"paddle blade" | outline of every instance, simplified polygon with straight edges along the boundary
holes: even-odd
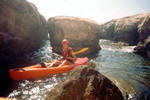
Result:
[[[73,55],[76,55],[80,53],[84,52],[88,50],[88,48],[84,48],[78,51],[73,53]]]

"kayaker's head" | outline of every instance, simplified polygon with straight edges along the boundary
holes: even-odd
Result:
[[[63,47],[65,50],[69,48],[68,47],[69,41],[66,39],[65,38],[62,42]]]

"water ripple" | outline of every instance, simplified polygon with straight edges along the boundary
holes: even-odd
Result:
[[[150,77],[150,62],[149,60],[142,57],[133,53],[132,53],[134,46],[126,46],[114,45],[114,43],[110,41],[104,40],[100,40],[100,44],[102,48],[97,57],[96,57],[92,59],[98,63],[99,63],[97,70],[106,76],[116,84],[122,91],[125,95],[127,92],[129,100],[150,100]],[[29,80],[21,81],[17,89],[16,89],[11,93],[10,93],[8,97],[14,97],[19,100],[44,100],[44,98],[51,89],[52,88],[57,84],[62,81],[66,79],[64,75],[53,75],[55,76],[50,76],[46,78],[39,79],[33,80]],[[49,60],[58,59],[60,56],[52,52],[52,51],[49,40],[44,43],[46,44],[42,48],[35,52],[27,55],[28,61],[32,61],[28,63],[35,64],[41,62],[47,61]]]

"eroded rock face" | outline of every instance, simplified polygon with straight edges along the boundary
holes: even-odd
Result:
[[[6,92],[11,89],[7,88],[9,87],[11,82],[10,81],[9,77],[8,70],[9,69],[13,67],[11,64],[15,62],[20,64],[21,62],[17,61],[19,60],[14,60],[18,58],[16,57],[21,57],[22,60],[23,58],[23,54],[26,53],[34,51],[32,50],[37,50],[41,46],[43,42],[42,41],[46,39],[47,39],[46,21],[45,19],[42,15],[41,16],[34,5],[30,3],[25,0],[0,0],[0,58],[0,79],[3,81],[0,81],[0,88],[1,90],[0,95],[4,94],[6,95],[4,91],[6,91]]]
[[[150,14],[148,13],[146,14],[140,14],[132,16],[130,16],[118,19],[113,20],[104,24],[100,25],[99,30],[100,38],[103,38],[111,40],[118,42],[120,41],[128,43],[130,45],[136,45],[139,41],[143,41],[149,36],[148,31],[149,33],[149,28],[147,28],[148,26],[148,16],[150,16]],[[143,22],[145,19],[145,24],[143,24]]]
[[[134,49],[136,53],[138,53],[144,55],[148,57],[150,57],[150,13],[148,17],[147,15],[144,19],[141,23],[142,24],[139,24],[138,28],[139,38],[139,42],[136,48]]]
[[[123,18],[113,20],[104,24],[100,25],[99,30],[100,39],[101,38],[112,40],[116,42],[118,42],[120,41],[128,43],[130,45],[137,45],[134,50],[134,52],[145,56],[146,55],[148,56],[150,51],[149,50],[149,38],[148,38],[150,35],[150,13],[145,13],[147,14],[140,14],[132,16],[125,17]]]
[[[137,46],[134,48],[134,52],[140,54],[144,56],[150,57],[150,35],[147,39],[146,38],[144,42],[139,42]]]
[[[140,42],[145,42],[145,41],[150,35],[150,14],[146,15],[148,16],[145,16],[144,20],[138,25],[138,29],[139,37]]]
[[[93,69],[94,68],[86,67],[79,67],[75,69],[69,74],[69,75],[65,81],[60,83],[53,88],[50,92],[48,96],[47,95],[46,100],[123,100],[123,97],[121,92],[120,91],[111,81],[101,74]]]
[[[42,40],[47,39],[46,21],[44,17],[41,15],[39,13],[34,5],[30,3],[25,0],[1,0],[0,3],[0,40],[1,38],[0,45],[0,49],[1,47],[0,53],[5,56],[9,55],[14,56],[18,56],[16,55],[21,54],[32,51],[40,47],[42,43]]]
[[[53,48],[52,49],[53,51],[60,54],[62,50],[61,41],[64,39],[68,39],[70,43],[70,45],[74,50],[75,51],[79,50],[83,48],[88,47],[89,49],[88,51],[84,53],[85,55],[94,53],[100,50],[99,41],[99,37],[97,35],[97,30],[98,24],[93,21],[86,19],[74,17],[64,16],[56,16],[58,17],[53,17],[48,20],[47,24],[48,30],[50,34],[50,38],[51,44]]]

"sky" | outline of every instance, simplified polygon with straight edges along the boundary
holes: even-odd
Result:
[[[137,14],[142,13],[150,13],[150,0],[29,0],[27,1],[34,3],[38,9],[39,12],[47,19],[48,19],[51,17],[64,15],[65,16],[71,16],[87,18],[91,19],[97,22],[98,23],[102,23],[115,19],[123,17]]]

